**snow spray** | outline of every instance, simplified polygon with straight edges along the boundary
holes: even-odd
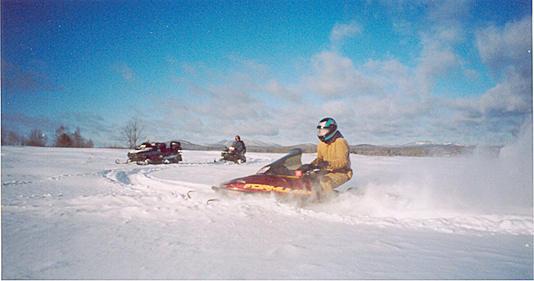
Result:
[[[355,176],[349,184],[357,186],[354,190],[336,200],[330,211],[352,215],[378,217],[413,218],[462,216],[467,215],[532,215],[533,206],[532,143],[532,122],[522,125],[520,132],[515,140],[501,149],[498,157],[478,154],[470,156],[445,158],[391,157],[354,157],[353,164]]]

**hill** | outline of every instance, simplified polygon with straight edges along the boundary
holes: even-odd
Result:
[[[399,156],[422,157],[449,157],[474,154],[483,154],[491,156],[497,156],[502,146],[482,146],[451,144],[435,144],[425,141],[423,142],[415,142],[402,145],[383,145],[361,144],[350,146],[350,153],[354,154],[372,156]],[[306,153],[312,153],[316,152],[316,144],[308,143],[285,146],[276,144],[253,140],[245,141],[247,152],[284,153],[294,148],[301,148]],[[196,144],[186,140],[177,140],[181,142],[183,150],[222,151],[226,146],[230,146],[233,141],[227,140],[222,140],[216,143],[210,144]]]

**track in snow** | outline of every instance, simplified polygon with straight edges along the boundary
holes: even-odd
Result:
[[[157,201],[161,206],[170,205],[175,206],[180,205],[187,208],[210,208],[208,202],[217,207],[221,213],[237,209],[243,213],[243,206],[251,206],[265,213],[282,216],[306,216],[316,219],[352,225],[363,225],[415,229],[425,229],[447,233],[473,233],[478,234],[489,233],[532,234],[532,218],[524,216],[508,215],[492,215],[468,214],[456,212],[436,213],[424,216],[390,215],[372,214],[367,210],[357,207],[369,204],[368,200],[376,200],[376,198],[387,198],[383,204],[395,204],[399,205],[408,204],[402,194],[393,193],[373,194],[373,198],[369,199],[364,190],[356,188],[325,202],[302,205],[293,201],[278,200],[273,196],[245,194],[238,196],[225,196],[211,191],[211,185],[190,181],[167,179],[156,174],[164,169],[157,166],[134,169],[128,172],[122,171],[112,171],[105,176],[118,184],[127,186],[131,190],[142,192],[145,197],[153,199],[145,200],[147,207]],[[163,168],[170,170],[180,169],[179,164]]]

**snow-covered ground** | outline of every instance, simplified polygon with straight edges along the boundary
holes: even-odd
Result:
[[[282,202],[270,196],[247,195],[227,197],[213,192],[210,187],[232,178],[252,174],[282,154],[247,153],[249,162],[243,165],[221,164],[198,164],[216,159],[220,152],[184,151],[184,161],[198,163],[148,166],[115,164],[114,159],[125,159],[126,150],[2,147],[2,279],[22,279],[297,279],[533,279],[532,153],[504,149],[501,159],[467,158],[350,157],[356,176],[348,183],[353,189],[327,202],[300,206],[291,202]],[[302,161],[309,162],[314,155],[305,154]]]

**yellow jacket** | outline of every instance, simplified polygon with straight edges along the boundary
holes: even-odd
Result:
[[[339,137],[330,143],[320,142],[317,147],[317,158],[311,163],[316,164],[323,161],[327,161],[329,163],[327,169],[328,171],[333,172],[339,172],[347,174],[351,179],[352,175],[351,164],[349,156],[350,151],[348,142],[342,137]]]

